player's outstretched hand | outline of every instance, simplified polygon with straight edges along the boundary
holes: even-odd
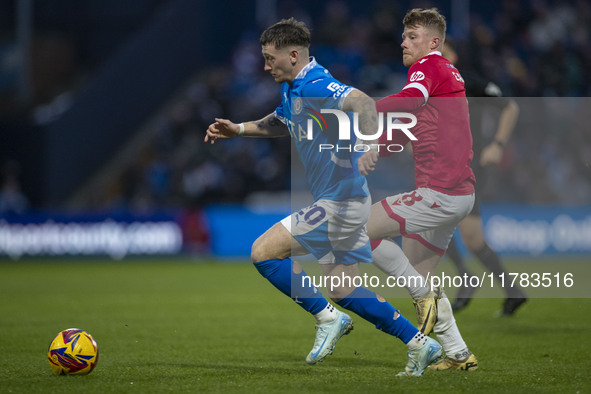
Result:
[[[373,149],[364,153],[358,160],[358,167],[361,174],[366,175],[370,172],[375,170],[375,166],[379,158],[379,153]]]
[[[241,128],[236,124],[227,119],[215,118],[216,122],[210,125],[206,131],[206,135],[204,141],[206,142],[210,141],[212,145],[218,139],[222,139],[233,138],[237,136]]]
[[[503,148],[499,144],[495,143],[491,143],[491,144],[487,146],[481,151],[480,160],[480,165],[483,166],[493,165],[497,165],[501,162],[503,155]]]

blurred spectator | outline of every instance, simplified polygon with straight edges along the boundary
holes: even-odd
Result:
[[[2,167],[1,172],[2,181],[0,188],[0,215],[5,216],[22,214],[28,209],[29,205],[27,197],[22,193],[19,180],[20,171],[20,167],[18,163],[12,160],[5,163]]]

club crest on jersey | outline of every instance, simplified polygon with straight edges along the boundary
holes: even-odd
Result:
[[[293,103],[293,109],[294,113],[299,115],[302,111],[303,107],[303,103],[301,97],[296,97]]]
[[[425,76],[423,72],[419,71],[416,71],[411,75],[410,80],[411,82],[420,81],[425,79]]]

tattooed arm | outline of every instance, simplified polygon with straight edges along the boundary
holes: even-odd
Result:
[[[373,136],[378,132],[378,118],[375,101],[360,90],[353,90],[346,98],[343,104],[343,110],[349,112],[358,113],[359,132],[366,137],[357,141],[357,143],[366,145],[368,150],[358,160],[358,168],[361,174],[365,175],[374,170],[379,157],[377,150],[368,148],[373,144],[379,143]]]
[[[358,124],[360,133],[369,137],[361,139],[364,141],[358,141],[361,143],[369,143],[374,140],[373,136],[378,132],[378,116],[375,101],[360,90],[354,89],[345,99],[343,105],[343,110],[347,112],[352,112],[358,114]]]
[[[215,118],[215,123],[211,124],[206,131],[205,142],[209,141],[213,144],[218,139],[222,139],[233,138],[238,136],[251,137],[276,137],[285,136],[289,134],[287,126],[277,119],[274,114],[270,114],[259,120],[246,122],[240,124],[236,124],[227,119]],[[240,127],[243,127],[242,132]]]

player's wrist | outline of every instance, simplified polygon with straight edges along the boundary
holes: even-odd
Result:
[[[243,136],[245,131],[245,127],[244,123],[239,123],[238,125],[239,127],[238,136]]]
[[[495,144],[502,148],[505,148],[506,144],[506,143],[498,139],[494,139],[493,142],[493,144]]]

